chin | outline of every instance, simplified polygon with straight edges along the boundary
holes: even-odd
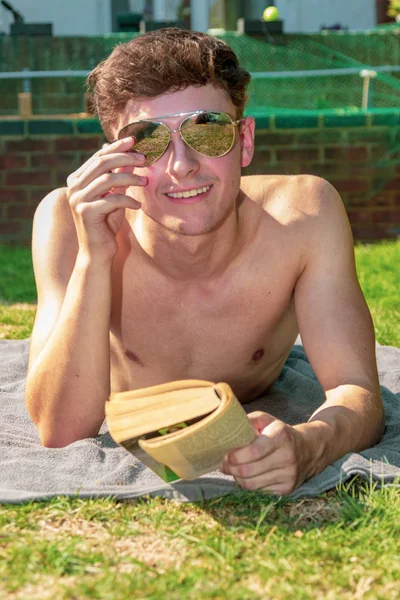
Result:
[[[217,229],[220,223],[214,219],[200,222],[190,222],[174,217],[169,216],[164,218],[158,223],[169,231],[180,235],[189,236],[200,236],[211,232]]]
[[[175,215],[158,215],[147,213],[147,215],[151,220],[159,225],[164,229],[172,233],[187,236],[200,236],[214,231],[221,227],[231,213],[231,209],[222,215],[211,214],[195,215],[189,215],[185,218]]]

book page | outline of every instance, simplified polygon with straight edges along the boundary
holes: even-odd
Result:
[[[142,440],[138,443],[155,459],[166,464],[174,471],[184,479],[192,479],[219,468],[226,453],[233,449],[245,446],[252,442],[257,436],[243,408],[233,395],[229,400],[225,400],[223,409],[218,414],[214,413],[181,433],[174,434],[168,439],[156,438],[152,440]]]

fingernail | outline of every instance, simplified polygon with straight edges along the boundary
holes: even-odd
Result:
[[[144,185],[146,185],[148,181],[147,177],[141,176],[140,179],[140,183]]]

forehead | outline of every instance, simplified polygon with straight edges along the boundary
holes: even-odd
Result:
[[[142,98],[128,101],[124,111],[120,114],[115,126],[117,132],[123,127],[128,124],[143,119],[152,119],[164,115],[200,110],[213,110],[227,113],[234,118],[236,118],[236,108],[226,92],[211,85],[197,87],[189,87],[183,90],[164,94],[155,98]]]

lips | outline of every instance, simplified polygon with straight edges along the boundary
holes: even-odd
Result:
[[[201,187],[195,189],[184,191],[174,192],[170,192],[166,194],[169,197],[175,199],[185,198],[186,199],[195,197],[199,195],[208,191],[211,187],[211,185],[207,186]]]
[[[194,204],[200,202],[208,196],[212,188],[212,184],[207,186],[197,188],[193,188],[189,190],[180,191],[176,192],[169,192],[165,194],[167,196],[168,200],[176,204]]]

